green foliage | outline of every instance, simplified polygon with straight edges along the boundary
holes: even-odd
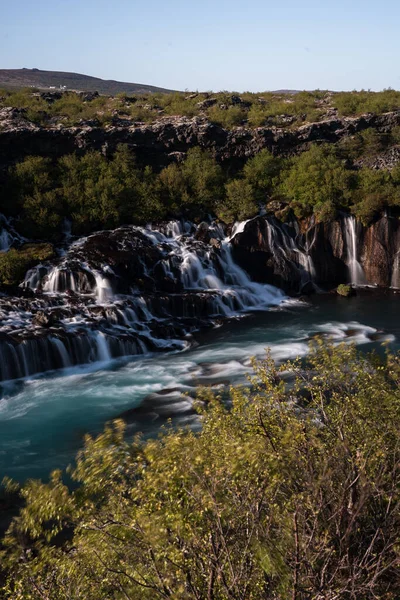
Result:
[[[245,179],[254,189],[257,201],[261,202],[265,202],[268,196],[272,194],[279,184],[279,178],[284,162],[281,158],[273,156],[267,149],[263,149],[252,158],[247,161],[244,167],[243,172]]]
[[[228,129],[244,124],[246,117],[246,113],[241,106],[229,106],[222,108],[219,106],[213,106],[208,112],[208,116],[210,121]]]
[[[10,170],[10,178],[6,192],[6,206],[7,212],[19,217],[19,228],[21,233],[31,238],[40,238],[51,239],[56,237],[61,226],[63,209],[61,197],[59,191],[55,185],[56,171],[50,160],[45,158],[30,156]]]
[[[256,215],[258,211],[257,204],[255,200],[255,194],[252,185],[243,179],[235,179],[226,184],[226,196],[224,202],[218,210],[217,216],[228,224],[237,220],[241,221],[245,219],[250,218]]]
[[[151,122],[162,116],[180,116],[193,117],[197,115],[206,115],[212,122],[217,123],[229,129],[241,125],[247,125],[254,127],[275,125],[281,127],[297,126],[305,122],[313,122],[326,118],[328,108],[337,108],[340,115],[348,116],[359,115],[369,112],[379,114],[400,108],[400,92],[389,89],[382,92],[373,92],[367,91],[334,93],[317,90],[312,92],[306,91],[294,93],[277,93],[265,92],[257,94],[247,92],[242,94],[225,92],[213,93],[196,93],[192,94],[180,92],[172,93],[136,94],[131,95],[119,94],[115,97],[100,96],[88,102],[75,92],[64,92],[61,99],[49,103],[42,98],[39,91],[29,88],[15,92],[1,91],[0,106],[13,106],[26,109],[26,117],[39,125],[46,126],[55,119],[70,125],[77,125],[80,121],[97,119],[102,125],[112,121],[113,114],[131,117],[135,121]],[[202,104],[211,99],[212,105]]]
[[[335,149],[329,146],[315,146],[314,146],[293,160],[292,165],[284,174],[281,186],[282,193],[290,200],[295,213],[299,217],[308,215],[313,212],[326,211],[328,206],[328,213],[332,214],[336,208],[348,206],[350,194],[352,187],[352,174],[346,168],[343,161],[336,156]]]
[[[41,262],[49,259],[54,256],[54,251],[52,245],[43,243],[44,244],[26,244],[19,250],[13,248],[4,253],[0,253],[0,285],[10,286],[14,285],[18,285],[23,278],[28,269]]]
[[[373,157],[387,150],[390,145],[396,142],[397,137],[399,134],[394,127],[393,135],[388,133],[380,133],[373,129],[367,129],[351,137],[344,139],[340,144],[340,148],[346,157],[352,160],[362,157]]]
[[[223,194],[223,173],[221,168],[208,152],[196,147],[188,151],[186,160],[182,164],[182,175],[187,187],[184,197],[185,201],[200,204],[207,210],[212,210],[212,208],[218,204]]]
[[[81,97],[74,93],[66,92],[48,108],[49,114],[66,119],[64,122],[67,124],[74,125],[78,124],[80,120],[87,120],[96,119],[103,123],[110,119],[110,115],[106,108],[110,101],[104,96],[100,96],[90,101],[83,101]]]
[[[353,296],[353,290],[351,286],[351,285],[344,284],[340,284],[337,288],[337,294],[338,294],[345,297],[350,297],[352,294]]]
[[[158,440],[125,440],[123,424],[117,421],[95,440],[88,435],[71,474],[80,487],[70,492],[57,471],[47,485],[31,480],[21,489],[25,505],[5,536],[1,562],[8,575],[3,596],[17,600],[84,598],[88,600],[175,598],[185,600],[208,598],[219,600],[286,600],[290,598],[322,598],[395,600],[399,595],[400,467],[398,458],[400,422],[400,357],[388,354],[383,362],[360,355],[353,346],[334,347],[315,341],[306,369],[297,361],[276,368],[270,359],[256,363],[251,388],[231,390],[232,407],[228,410],[209,390],[201,392],[202,431],[198,432],[166,430]]]
[[[354,195],[352,211],[365,225],[369,224],[377,214],[381,213],[384,208],[388,206],[398,205],[400,202],[400,190],[396,181],[396,170],[393,175],[388,171],[382,170],[380,171],[363,168],[357,174],[357,188]]]
[[[348,116],[359,115],[363,113],[373,113],[380,114],[399,109],[400,105],[400,92],[389,88],[381,92],[373,92],[363,90],[359,92],[344,92],[334,94],[332,100],[333,104],[338,110],[340,115]]]

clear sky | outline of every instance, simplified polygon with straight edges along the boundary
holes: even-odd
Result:
[[[400,0],[113,0],[0,0],[0,68],[33,68],[78,72],[103,78],[150,84],[174,89],[256,91],[276,89],[331,89],[335,90],[400,88]]]

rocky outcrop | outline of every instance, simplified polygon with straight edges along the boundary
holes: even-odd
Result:
[[[359,284],[400,287],[400,220],[397,216],[389,215],[382,216],[369,226],[364,226],[352,217],[344,214],[331,223],[318,223],[300,224],[294,220],[284,224],[273,217],[258,217],[248,222],[244,228],[243,232],[236,235],[232,242],[234,258],[250,275],[255,281],[274,284],[290,292],[304,292],[316,287],[330,289],[344,282]]]
[[[376,170],[386,169],[387,170],[391,170],[400,163],[400,146],[397,145],[392,147],[388,150],[376,156],[363,157],[354,161],[354,165],[359,168],[367,167]]]
[[[265,309],[272,304],[279,304],[283,298],[282,291],[253,283],[233,261],[225,233],[220,224],[204,223],[197,229],[193,224],[174,221],[159,224],[157,228],[127,226],[111,231],[103,231],[75,241],[55,259],[47,260],[28,271],[20,289],[30,294],[0,294],[0,381],[29,376],[49,370],[151,352],[182,349],[188,346],[192,333],[252,309]]]
[[[204,117],[164,117],[151,124],[136,123],[127,119],[116,124],[102,127],[95,124],[76,127],[66,127],[60,124],[49,127],[42,127],[34,124],[27,120],[23,109],[4,108],[0,110],[0,169],[31,154],[55,158],[71,152],[83,153],[89,150],[97,150],[111,155],[119,143],[128,144],[135,152],[139,161],[144,164],[149,164],[157,168],[167,164],[188,151],[194,145],[210,150],[220,162],[242,162],[266,147],[275,154],[290,155],[303,151],[313,142],[335,143],[360,131],[371,128],[383,133],[388,132],[394,127],[400,124],[400,110],[380,115],[367,114],[359,117],[333,117],[319,122],[306,124],[296,129],[273,127],[261,127],[253,129],[246,127],[239,127],[229,130],[213,124]]]

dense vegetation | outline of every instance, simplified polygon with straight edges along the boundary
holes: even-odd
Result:
[[[257,363],[250,388],[231,388],[229,407],[206,389],[198,396],[203,428],[199,433],[166,429],[159,439],[144,442],[139,438],[126,441],[121,421],[107,427],[104,433],[95,439],[88,436],[70,473],[79,487],[71,492],[64,483],[61,472],[54,472],[48,484],[28,480],[21,492],[25,505],[5,536],[0,563],[6,578],[4,597],[16,600],[125,599],[240,600],[367,599],[394,600],[400,596],[400,356],[388,354],[384,360],[359,354],[354,347],[343,345],[336,348],[316,340],[306,368],[297,361],[276,368],[270,359]],[[16,486],[8,481],[9,494],[16,493]]]
[[[205,116],[211,121],[227,128],[239,126],[248,126],[253,127],[268,126],[290,127],[321,120],[335,115],[344,116],[354,116],[369,112],[379,114],[398,109],[400,105],[400,92],[389,89],[382,92],[372,92],[368,91],[335,93],[317,90],[310,92],[305,91],[292,94],[275,92],[233,94],[228,92],[210,93],[162,93],[129,95],[120,94],[115,97],[100,96],[88,93],[34,91],[30,88],[12,92],[5,90],[0,91],[0,107],[11,106],[25,109],[27,118],[43,126],[48,126],[58,122],[73,125],[86,121],[96,120],[99,125],[118,124],[121,119],[143,122],[151,122],[163,116]]]
[[[82,156],[68,154],[55,162],[43,157],[28,157],[11,169],[6,188],[2,195],[0,211],[18,218],[16,225],[20,232],[29,238],[55,240],[60,237],[65,218],[72,219],[74,233],[81,234],[104,228],[111,228],[128,223],[144,223],[172,217],[185,216],[192,219],[201,219],[210,213],[227,222],[244,219],[256,215],[260,206],[275,210],[279,206],[277,216],[284,219],[293,212],[298,218],[307,217],[313,214],[320,220],[333,219],[339,209],[350,210],[366,224],[387,207],[400,205],[400,166],[390,170],[355,169],[351,166],[355,148],[366,146],[366,153],[370,152],[371,140],[378,141],[369,135],[359,134],[358,138],[337,146],[315,145],[297,157],[285,159],[273,156],[267,149],[249,159],[242,170],[236,173],[226,172],[209,153],[197,147],[190,149],[184,161],[171,164],[156,174],[149,166],[143,169],[138,166],[132,152],[122,145],[110,160],[97,152],[90,152]]]

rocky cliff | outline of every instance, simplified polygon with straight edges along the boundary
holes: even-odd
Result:
[[[329,289],[343,282],[349,282],[360,285],[372,285],[400,287],[400,221],[398,216],[387,214],[366,227],[349,215],[343,215],[332,223],[299,223],[294,220],[284,224],[273,217],[259,217],[248,222],[244,228],[232,241],[234,258],[250,275],[255,281],[272,283],[290,292],[307,291],[319,286]]]
[[[367,114],[360,117],[335,117],[314,123],[309,123],[297,128],[261,127],[257,128],[239,127],[229,130],[212,123],[204,117],[165,117],[151,124],[138,123],[128,119],[115,119],[114,124],[102,127],[93,122],[76,127],[68,127],[58,124],[51,127],[38,126],[28,120],[23,109],[5,108],[0,110],[0,170],[28,155],[38,155],[54,158],[73,152],[83,153],[89,150],[98,150],[108,154],[112,154],[119,143],[128,144],[135,152],[139,162],[158,168],[180,158],[194,145],[210,150],[220,162],[231,162],[240,164],[266,147],[276,155],[291,155],[307,149],[311,143],[334,143],[371,127],[381,133],[387,133],[400,123],[400,110],[380,115]],[[391,163],[396,162],[399,155],[390,156]]]

